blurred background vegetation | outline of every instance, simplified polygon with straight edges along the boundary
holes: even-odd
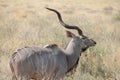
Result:
[[[72,25],[76,25],[78,26],[83,30],[84,34],[93,39],[98,43],[95,47],[91,48],[82,54],[80,58],[79,64],[76,69],[72,72],[74,73],[69,73],[65,78],[65,80],[120,80],[120,7],[119,9],[120,4],[120,0],[25,0],[0,0],[0,80],[10,80],[11,74],[11,72],[9,66],[9,59],[12,54],[19,48],[21,48],[25,46],[37,46],[42,47],[47,44],[51,44],[54,43],[58,44],[60,48],[64,48],[70,40],[66,37],[65,30],[59,23],[57,18],[55,14],[45,9],[44,7],[48,7],[53,8],[59,11],[62,15],[65,22]],[[75,30],[73,32],[77,34]]]

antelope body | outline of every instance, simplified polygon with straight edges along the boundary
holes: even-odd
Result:
[[[94,46],[95,46],[96,42],[94,40],[87,38],[89,37],[84,36],[81,29],[80,29],[76,26],[71,26],[64,23],[59,12],[53,9],[47,8],[47,9],[56,13],[61,24],[65,27],[69,29],[74,29],[78,31],[79,36],[77,36],[74,34],[68,31],[67,32],[67,36],[73,39],[71,39],[71,40],[65,49],[61,49],[55,44],[49,45],[43,48],[35,47],[26,47],[18,50],[11,56],[10,61],[10,67],[13,75],[12,79],[15,80],[28,80],[32,79],[37,80],[43,80],[41,79],[48,80],[54,78],[55,80],[59,80],[63,78],[65,74],[73,68],[76,64],[79,58],[79,57],[83,51],[87,50],[89,47]]]

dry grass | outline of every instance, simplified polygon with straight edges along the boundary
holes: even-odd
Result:
[[[65,30],[59,23],[57,19],[55,14],[44,9],[45,6],[57,9],[58,10],[62,13],[65,22],[75,25],[78,25],[83,30],[84,34],[97,41],[97,45],[93,48],[90,49],[84,53],[82,55],[76,72],[69,77],[65,77],[65,80],[120,80],[120,76],[119,78],[120,72],[120,38],[119,34],[120,30],[119,26],[120,24],[120,8],[119,10],[120,1],[118,0],[86,0],[74,0],[76,1],[70,0],[63,1],[49,0],[51,1],[45,0],[46,1],[38,0],[31,0],[27,1],[21,0],[17,1],[13,0],[0,0],[0,80],[9,80],[11,76],[11,74],[8,63],[10,55],[17,49],[26,46],[33,45],[41,47],[45,45],[46,44],[56,43],[57,44],[62,48],[63,47],[67,44],[69,40],[65,35]]]

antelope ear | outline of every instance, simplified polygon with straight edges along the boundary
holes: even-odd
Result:
[[[76,35],[72,33],[73,32],[67,31],[66,30],[67,37],[74,37]]]

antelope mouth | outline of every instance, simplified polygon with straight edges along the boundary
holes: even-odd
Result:
[[[93,47],[97,44],[94,40],[93,43],[87,47]]]

